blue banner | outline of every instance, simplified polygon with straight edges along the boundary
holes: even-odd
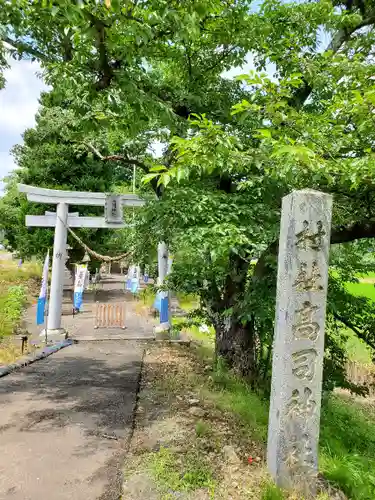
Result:
[[[45,258],[43,269],[41,288],[37,304],[37,313],[36,324],[39,325],[44,323],[45,307],[46,307],[48,283],[49,261],[49,250]]]
[[[169,300],[168,296],[161,299],[160,312],[160,323],[168,323],[169,319],[169,309],[168,304],[169,306]]]
[[[153,306],[155,310],[156,309],[160,314],[161,304],[161,293],[159,292],[157,292]]]
[[[137,278],[133,278],[131,281],[131,291],[133,294],[137,293],[138,289],[139,282]]]
[[[44,315],[45,311],[46,297],[40,297],[38,298],[37,307],[37,313],[36,324],[39,325],[43,324],[44,322]]]
[[[77,310],[81,310],[83,301],[83,295],[85,284],[87,269],[87,265],[78,265],[76,268],[76,273],[74,291],[74,308]]]
[[[74,308],[77,310],[81,310],[82,305],[83,301],[83,291],[79,291],[74,293]]]

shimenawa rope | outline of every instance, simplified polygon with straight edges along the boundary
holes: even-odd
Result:
[[[131,252],[124,253],[114,257],[102,255],[89,248],[81,239],[78,235],[76,235],[70,227],[58,216],[58,217],[70,233],[76,240],[85,250],[95,258],[98,260],[106,262],[114,262],[122,260],[127,257],[131,256]]]

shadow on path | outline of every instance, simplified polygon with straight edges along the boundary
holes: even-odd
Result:
[[[114,342],[103,342],[83,345],[79,344],[65,349],[46,359],[4,378],[0,382],[0,499],[39,500],[92,500],[97,499],[114,500],[119,498],[121,486],[121,468],[128,438],[131,431],[132,417],[141,367],[143,348],[135,343],[118,344]]]

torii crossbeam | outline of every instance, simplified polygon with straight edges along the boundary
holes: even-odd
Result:
[[[26,194],[28,201],[47,204],[57,204],[57,212],[46,212],[44,216],[26,215],[26,226],[41,227],[55,227],[51,283],[47,331],[47,335],[65,333],[61,326],[61,319],[63,292],[64,268],[65,264],[67,237],[67,227],[74,227],[103,228],[119,229],[131,226],[123,223],[122,212],[123,206],[134,207],[144,205],[145,201],[133,194],[127,194],[117,195],[101,193],[66,191],[50,189],[18,184],[18,191]],[[77,212],[69,214],[69,205],[82,206],[103,206],[105,210],[105,217],[91,217],[79,216]]]

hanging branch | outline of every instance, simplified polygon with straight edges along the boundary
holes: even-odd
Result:
[[[342,323],[351,330],[370,347],[375,350],[375,343],[369,339],[365,332],[361,330],[348,319],[342,316],[336,312],[333,313],[334,318]]]
[[[32,46],[32,44],[24,41],[18,40],[14,40],[7,36],[1,38],[1,40],[11,46],[11,48],[7,50],[13,51],[16,50],[20,54],[26,53],[30,56],[42,61],[46,61],[48,59],[47,55]]]
[[[354,26],[349,27],[345,27],[337,31],[333,36],[331,41],[323,53],[324,54],[331,51],[335,55],[347,41],[349,41],[352,35],[359,30],[365,27],[375,24],[375,12],[370,12],[368,16]],[[306,79],[304,79],[303,86],[296,90],[293,96],[289,101],[289,105],[299,110],[305,103],[313,90],[313,83],[308,83]]]
[[[103,156],[98,149],[94,147],[91,143],[86,143],[87,148],[98,157],[101,161],[119,161],[131,165],[139,166],[143,171],[147,173],[149,172],[149,168],[146,164],[139,160],[134,158],[130,158],[126,155],[111,155]]]

